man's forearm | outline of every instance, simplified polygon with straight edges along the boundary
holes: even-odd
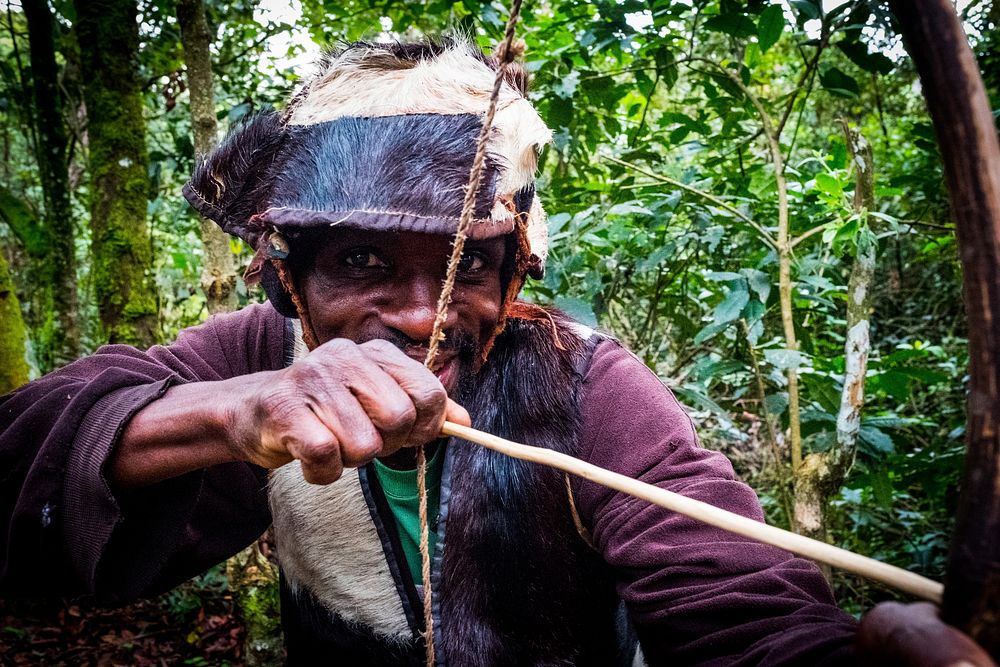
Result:
[[[246,383],[246,377],[216,382],[199,382],[173,386],[160,398],[139,411],[128,423],[108,462],[109,480],[113,487],[122,490],[145,486],[213,465],[234,461],[238,458],[228,436],[230,416],[229,403],[236,392],[236,383]]]

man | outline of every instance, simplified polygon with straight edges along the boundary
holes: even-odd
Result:
[[[760,504],[721,455],[698,448],[691,422],[657,378],[617,343],[558,315],[514,300],[526,276],[540,276],[545,260],[545,224],[533,184],[536,150],[550,134],[526,98],[524,72],[513,70],[502,88],[487,168],[445,330],[447,337],[435,374],[422,367],[442,278],[496,64],[468,44],[438,44],[355,44],[325,59],[313,80],[279,113],[258,115],[234,134],[201,165],[184,193],[199,211],[258,249],[247,278],[262,281],[270,300],[181,333],[175,344],[143,351],[113,345],[21,389],[0,402],[0,457],[5,528],[0,583],[9,591],[85,592],[116,602],[166,590],[250,543],[273,521],[282,573],[282,612],[291,663],[419,664],[423,647],[413,445],[428,444],[435,641],[440,661],[456,665],[631,664],[637,637],[650,664],[852,664],[856,623],[837,608],[814,564],[597,486],[460,442],[437,439],[444,418],[565,453],[760,520]],[[865,636],[881,649],[900,627],[913,628],[945,657],[918,652],[928,665],[984,658],[922,607],[881,611]]]

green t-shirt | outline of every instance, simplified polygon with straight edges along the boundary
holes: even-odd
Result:
[[[374,463],[374,470],[395,520],[405,558],[414,581],[419,586],[422,581],[420,543],[419,500],[417,486],[417,470],[396,470],[385,465],[376,459]],[[429,536],[429,548],[432,558],[435,550],[437,517],[439,508],[440,488],[444,458],[443,453],[444,447],[439,445],[427,465],[427,506],[430,523]]]

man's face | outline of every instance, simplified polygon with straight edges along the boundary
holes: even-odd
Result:
[[[311,250],[315,254],[302,273],[301,286],[319,343],[336,338],[347,338],[359,343],[375,339],[388,339],[413,358],[423,362],[434,323],[437,303],[451,250],[451,237],[413,232],[377,232],[338,228],[323,236]],[[471,372],[483,346],[495,330],[503,300],[501,274],[506,245],[503,237],[480,241],[467,241],[459,270],[445,327],[446,338],[440,348],[437,373],[447,391],[453,393],[460,379]]]

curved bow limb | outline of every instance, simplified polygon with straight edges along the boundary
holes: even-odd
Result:
[[[970,379],[966,439],[967,451],[959,504],[945,584],[943,615],[946,621],[963,629],[1000,661],[1000,150],[995,123],[978,67],[952,3],[947,0],[889,0],[907,48],[917,68],[942,155],[964,273],[964,296],[969,328]]]

